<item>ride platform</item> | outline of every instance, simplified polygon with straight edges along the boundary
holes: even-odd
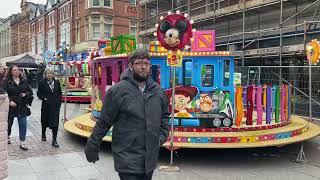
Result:
[[[230,127],[214,128],[195,128],[175,127],[174,136],[174,148],[249,148],[273,146],[282,146],[307,140],[320,134],[320,128],[319,126],[300,117],[292,116],[290,121],[281,122],[274,124],[267,124],[252,126],[243,125],[239,127],[234,126]],[[86,113],[64,123],[64,128],[71,133],[85,137],[89,137],[95,124],[95,120],[91,115],[91,113]],[[112,128],[103,139],[103,141],[112,142]],[[168,148],[170,145],[170,137],[163,146]]]

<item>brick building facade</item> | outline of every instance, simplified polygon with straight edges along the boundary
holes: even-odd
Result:
[[[47,51],[55,52],[59,49],[62,42],[66,42],[66,44],[70,45],[75,57],[80,57],[79,54],[86,52],[90,49],[97,47],[97,41],[100,39],[109,39],[113,36],[124,34],[129,34],[137,36],[138,26],[138,21],[137,0],[126,1],[120,0],[47,0],[46,5],[37,4],[21,0],[21,12],[10,24],[11,55],[13,56],[25,53],[29,53],[32,55],[41,55]]]
[[[31,50],[30,31],[30,17],[34,14],[38,7],[38,5],[31,2],[27,2],[23,0],[21,2],[20,8],[21,6],[21,12],[19,16],[11,22],[11,50],[12,54],[10,55],[17,55],[29,52]]]
[[[136,1],[106,0],[73,0],[73,13],[71,38],[71,42],[73,46],[73,51],[76,52],[87,51],[91,47],[97,47],[97,40],[102,39],[108,39],[113,36],[117,36],[121,34],[128,34],[137,35],[137,23],[138,15],[137,11],[128,11],[128,9],[136,9]]]
[[[100,39],[107,39],[122,34],[131,34],[137,36],[137,29],[138,15],[135,1],[109,0],[48,0],[44,8],[44,11],[38,10],[36,12],[30,23],[31,34],[32,38],[31,48],[35,54],[41,54],[48,50],[55,52],[60,48],[60,44],[64,42],[72,47],[72,52],[80,54],[83,52],[87,52],[90,48],[97,47],[97,41]],[[43,32],[41,29],[43,23]]]

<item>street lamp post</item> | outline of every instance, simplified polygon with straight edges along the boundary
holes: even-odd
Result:
[[[65,64],[65,74],[64,85],[65,83],[64,90],[64,97],[65,95],[64,100],[64,122],[68,121],[67,120],[66,114],[67,114],[66,110],[67,106],[67,92],[68,76],[68,64],[67,62],[68,54],[70,51],[70,47],[68,44],[67,46],[65,42],[63,42],[62,44],[61,42],[61,47],[59,51],[60,55],[62,55],[62,58]]]
[[[66,55],[65,62],[65,81],[64,96],[65,96],[64,99],[64,122],[68,121],[67,120],[67,114],[66,110],[67,106],[67,93],[68,77],[68,62],[67,64],[68,52],[70,51],[70,47],[68,44],[65,49],[65,57]]]

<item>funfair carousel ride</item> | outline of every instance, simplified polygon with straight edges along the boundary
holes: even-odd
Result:
[[[96,51],[90,51],[88,56],[84,59],[80,58],[78,60],[68,61],[63,61],[62,52],[58,50],[57,57],[52,59],[48,62],[48,66],[54,69],[56,79],[59,80],[61,87],[62,91],[67,91],[67,93],[63,92],[62,95],[62,100],[68,102],[89,103],[91,100],[91,59],[93,59],[97,53]],[[68,72],[67,77],[66,76],[66,72]],[[68,70],[66,71],[66,67]],[[67,67],[66,65],[67,62]]]
[[[83,102],[87,103],[91,101],[91,76],[89,73],[88,68],[88,64],[82,61],[72,62],[67,62],[69,71],[67,78],[67,82],[66,83],[64,72],[65,74],[65,67],[64,63],[67,63],[65,62],[61,62],[57,61],[59,62],[52,62],[50,63],[54,66],[56,79],[60,80],[61,89],[64,91],[66,85],[67,87],[67,95],[66,97],[64,92],[63,92],[62,97],[63,102],[66,99],[67,102],[78,102],[83,103]]]
[[[320,127],[304,119],[291,114],[291,106],[292,86],[285,84],[280,85],[256,84],[244,86],[235,83],[234,68],[234,57],[228,51],[215,51],[215,31],[194,31],[191,27],[193,22],[188,20],[188,15],[177,12],[168,14],[165,18],[161,17],[160,25],[156,25],[158,41],[150,43],[151,67],[151,76],[164,90],[170,100],[170,107],[173,116],[169,122],[172,126],[169,137],[163,146],[171,149],[188,148],[248,148],[285,145],[303,141],[319,135]],[[127,68],[128,60],[128,54],[135,49],[136,42],[133,36],[122,35],[111,39],[112,54],[95,58],[92,62],[93,89],[90,113],[86,113],[65,122],[64,126],[67,131],[80,136],[89,137],[102,108],[103,100],[107,90],[120,80],[120,74]],[[112,128],[102,140],[112,142]],[[178,51],[191,42],[191,50],[185,51]]]

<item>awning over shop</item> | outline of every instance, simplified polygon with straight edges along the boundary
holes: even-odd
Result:
[[[28,53],[21,54],[14,56],[10,56],[2,58],[0,58],[0,64],[2,65],[6,65],[7,62],[10,62],[15,61],[22,58],[23,57],[28,54],[29,55],[32,57],[33,58],[34,58],[36,64],[37,64],[43,61],[43,57],[40,55],[30,55],[32,53],[30,52]]]
[[[6,62],[6,66],[16,65],[20,67],[26,67],[33,68],[37,68],[38,66],[35,62],[35,58],[34,58],[28,54],[27,54],[22,57],[14,61]]]

